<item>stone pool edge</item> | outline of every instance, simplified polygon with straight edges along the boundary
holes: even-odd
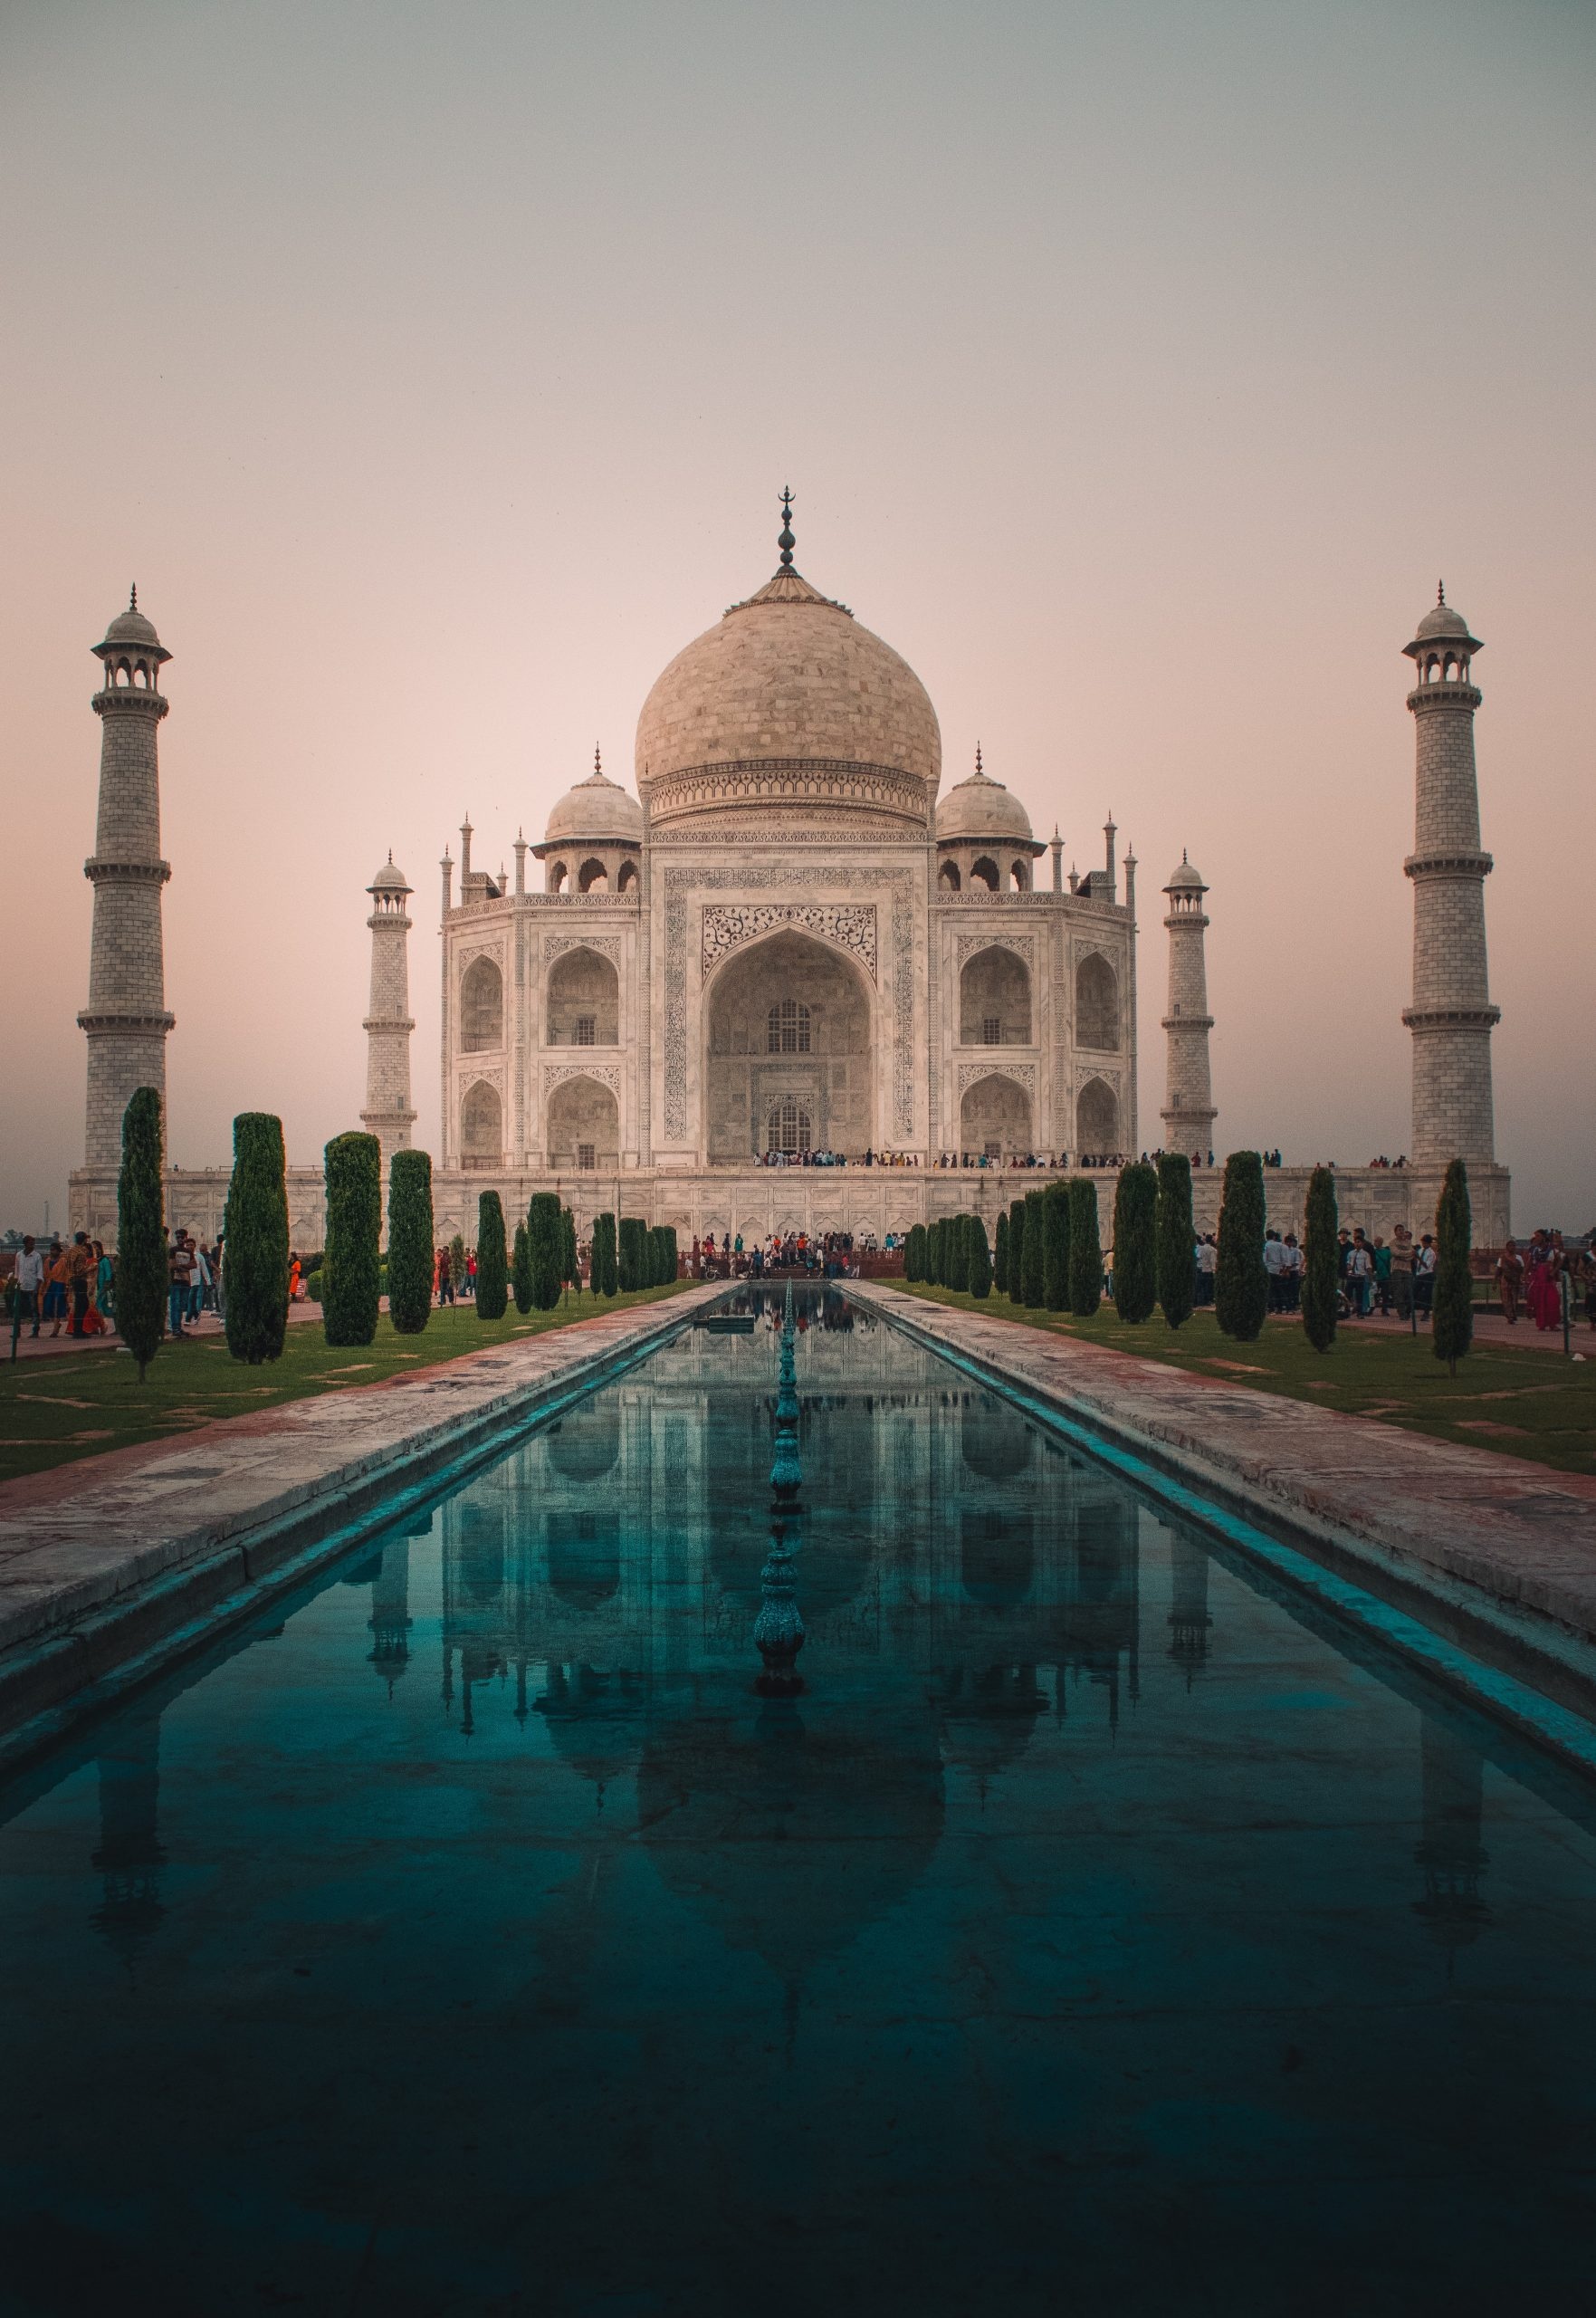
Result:
[[[252,1421],[183,1437],[136,1469],[95,1483],[92,1459],[72,1467],[59,1506],[0,1516],[0,1764],[7,1767],[54,1742],[81,1720],[108,1710],[138,1684],[239,1623],[370,1533],[502,1451],[515,1436],[649,1355],[726,1290],[716,1283],[689,1288],[666,1300],[465,1355],[410,1377],[288,1403]]]
[[[1087,1454],[1099,1438],[1113,1464],[1141,1463],[1143,1483],[1178,1512],[1266,1562],[1294,1588],[1362,1624],[1453,1689],[1591,1773],[1596,1773],[1596,1513],[1582,1490],[1561,1492],[1585,1566],[1570,1578],[1534,1559],[1540,1539],[1528,1521],[1522,1563],[1502,1553],[1503,1539],[1460,1547],[1436,1519],[1429,1533],[1419,1515],[1435,1512],[1433,1499],[1391,1489],[1388,1521],[1357,1489],[1338,1493],[1337,1476],[1363,1470],[1343,1453],[1349,1440],[1377,1430],[1352,1417],[1251,1394],[1247,1432],[1281,1409],[1300,1456],[1303,1432],[1325,1442],[1324,1466],[1300,1484],[1260,1456],[1257,1438],[1226,1442],[1223,1401],[1238,1392],[1127,1355],[913,1298],[880,1282],[852,1283],[847,1290],[893,1326],[970,1374],[1084,1432]],[[1385,1464],[1413,1444],[1454,1462],[1460,1484],[1457,1512],[1478,1516],[1487,1477],[1500,1479],[1508,1504],[1558,1496],[1524,1481],[1524,1469],[1483,1451],[1377,1435],[1372,1451]],[[1024,1345],[1005,1343],[1011,1332],[1035,1340]]]

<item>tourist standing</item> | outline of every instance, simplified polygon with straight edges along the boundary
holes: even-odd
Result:
[[[45,1266],[43,1255],[37,1250],[33,1235],[24,1235],[23,1249],[17,1260],[14,1277],[16,1301],[14,1315],[14,1343],[24,1319],[31,1319],[30,1336],[38,1338],[42,1314]]]
[[[1432,1315],[1437,1258],[1433,1234],[1424,1233],[1414,1260],[1414,1304],[1419,1318],[1429,1319]]]
[[[174,1230],[170,1236],[168,1257],[168,1334],[176,1340],[185,1336],[183,1322],[187,1307],[188,1293],[193,1267],[192,1260],[185,1236],[180,1230]]]
[[[1394,1227],[1391,1253],[1391,1281],[1396,1315],[1400,1321],[1411,1319],[1414,1305],[1414,1247],[1410,1231],[1404,1224]]]
[[[1524,1283],[1525,1267],[1514,1238],[1508,1237],[1496,1261],[1496,1273],[1501,1308],[1508,1325],[1516,1325]]]

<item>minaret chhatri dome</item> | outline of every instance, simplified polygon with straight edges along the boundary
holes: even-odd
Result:
[[[636,738],[636,776],[655,830],[678,821],[766,824],[784,815],[797,835],[836,829],[903,833],[929,825],[941,774],[941,731],[930,698],[909,664],[839,603],[825,597],[792,567],[791,494],[786,493],[778,570],[770,580],[677,655],[655,683],[641,711]]]

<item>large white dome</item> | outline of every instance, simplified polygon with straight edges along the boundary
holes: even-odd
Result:
[[[796,832],[864,820],[924,829],[932,811],[941,771],[941,736],[935,712],[919,678],[900,655],[791,570],[785,570],[678,654],[655,682],[643,707],[636,733],[636,762],[638,794],[648,796],[652,826],[690,817],[725,824],[786,816]]]

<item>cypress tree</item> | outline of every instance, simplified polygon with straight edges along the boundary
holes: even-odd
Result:
[[[1230,1154],[1226,1163],[1219,1233],[1215,1296],[1218,1324],[1223,1332],[1241,1342],[1255,1341],[1262,1330],[1268,1307],[1268,1279],[1263,1258],[1266,1223],[1265,1189],[1261,1154],[1245,1151]]]
[[[231,1356],[253,1365],[278,1358],[283,1350],[288,1312],[289,1227],[283,1139],[281,1121],[272,1114],[244,1113],[234,1119],[234,1159],[225,1214],[225,1330]]]
[[[375,1339],[380,1291],[380,1146],[375,1135],[353,1130],[330,1140],[324,1152],[327,1215],[323,1298],[325,1339],[330,1346],[368,1346]]]
[[[1008,1212],[1008,1293],[1012,1303],[1021,1307],[1025,1301],[1024,1273],[1024,1255],[1027,1221],[1027,1202],[1022,1197],[1012,1202]]]
[[[616,1220],[612,1212],[607,1212],[595,1219],[592,1246],[591,1270],[594,1292],[613,1298],[618,1291],[618,1273],[616,1238]]]
[[[969,1278],[969,1229],[971,1218],[960,1212],[949,1221],[944,1259],[946,1284],[951,1290],[959,1293],[967,1292]]]
[[[1023,1265],[1023,1303],[1028,1308],[1041,1308],[1045,1303],[1046,1255],[1044,1206],[1046,1193],[1039,1190],[1027,1193],[1025,1202]]]
[[[631,1292],[643,1284],[639,1277],[639,1240],[642,1226],[636,1219],[622,1217],[618,1228],[617,1256],[618,1282],[620,1292]]]
[[[581,1283],[576,1223],[573,1211],[568,1207],[562,1210],[562,1275],[564,1281],[580,1292]]]
[[[1008,1283],[1008,1257],[1009,1233],[1007,1210],[1000,1209],[997,1221],[994,1258],[992,1267],[992,1283],[999,1294],[1007,1294]]]
[[[529,1233],[525,1221],[518,1221],[513,1239],[511,1269],[511,1282],[517,1311],[523,1316],[533,1308],[533,1285]]]
[[[504,1218],[499,1193],[488,1190],[480,1195],[477,1241],[477,1282],[476,1308],[479,1318],[495,1320],[502,1317],[508,1307],[508,1284]]]
[[[425,1152],[406,1149],[395,1152],[390,1164],[387,1266],[389,1313],[396,1332],[404,1335],[422,1333],[430,1317],[435,1247],[430,1157]],[[482,1277],[479,1239],[479,1288]]]
[[[1340,1272],[1337,1206],[1333,1176],[1327,1167],[1318,1166],[1312,1174],[1305,1204],[1302,1310],[1305,1332],[1314,1350],[1324,1353],[1335,1338]]]
[[[906,1282],[919,1282],[924,1278],[924,1251],[925,1233],[923,1225],[917,1222],[912,1227],[906,1238],[903,1251],[904,1278]]]
[[[1159,1194],[1157,1220],[1157,1294],[1168,1326],[1178,1329],[1190,1317],[1194,1301],[1195,1248],[1190,1160],[1182,1154],[1165,1154],[1158,1159]]]
[[[451,1239],[448,1248],[449,1272],[454,1292],[457,1298],[464,1288],[466,1274],[466,1256],[464,1236],[457,1232]]]
[[[680,1254],[675,1226],[672,1225],[664,1226],[666,1259],[665,1279],[667,1284],[675,1284],[679,1278],[680,1270]]]
[[[975,1299],[983,1300],[989,1296],[993,1281],[990,1254],[984,1221],[978,1213],[969,1217],[967,1234],[967,1286],[969,1294]],[[999,1231],[1002,1227],[1002,1219],[999,1215]]]
[[[1433,1306],[1432,1348],[1437,1357],[1448,1361],[1449,1374],[1455,1376],[1457,1359],[1467,1355],[1472,1342],[1471,1211],[1465,1164],[1455,1158],[1448,1167],[1436,1217],[1436,1265]]]
[[[1042,1199],[1043,1302],[1048,1311],[1062,1311],[1069,1306],[1071,1225],[1069,1184],[1056,1182],[1049,1185]]]
[[[926,1227],[924,1266],[922,1277],[927,1285],[940,1285],[940,1273],[939,1269],[940,1224],[934,1221]]]
[[[1099,1310],[1102,1302],[1103,1266],[1095,1183],[1089,1176],[1076,1176],[1068,1186],[1069,1250],[1068,1255],[1068,1307],[1075,1317],[1090,1317]]]
[[[169,1271],[163,1201],[161,1109],[158,1090],[145,1087],[135,1091],[125,1111],[122,1125],[122,1152],[118,1190],[118,1238],[115,1319],[117,1328],[137,1362],[140,1384],[159,1347],[169,1296]]]
[[[1113,1227],[1113,1296],[1118,1317],[1134,1325],[1150,1318],[1156,1304],[1156,1221],[1158,1203],[1158,1179],[1153,1167],[1144,1163],[1135,1163],[1122,1170],[1116,1192]]]
[[[552,1193],[538,1193],[531,1197],[528,1223],[529,1257],[533,1306],[544,1311],[553,1309],[559,1300],[563,1237],[559,1196]]]

